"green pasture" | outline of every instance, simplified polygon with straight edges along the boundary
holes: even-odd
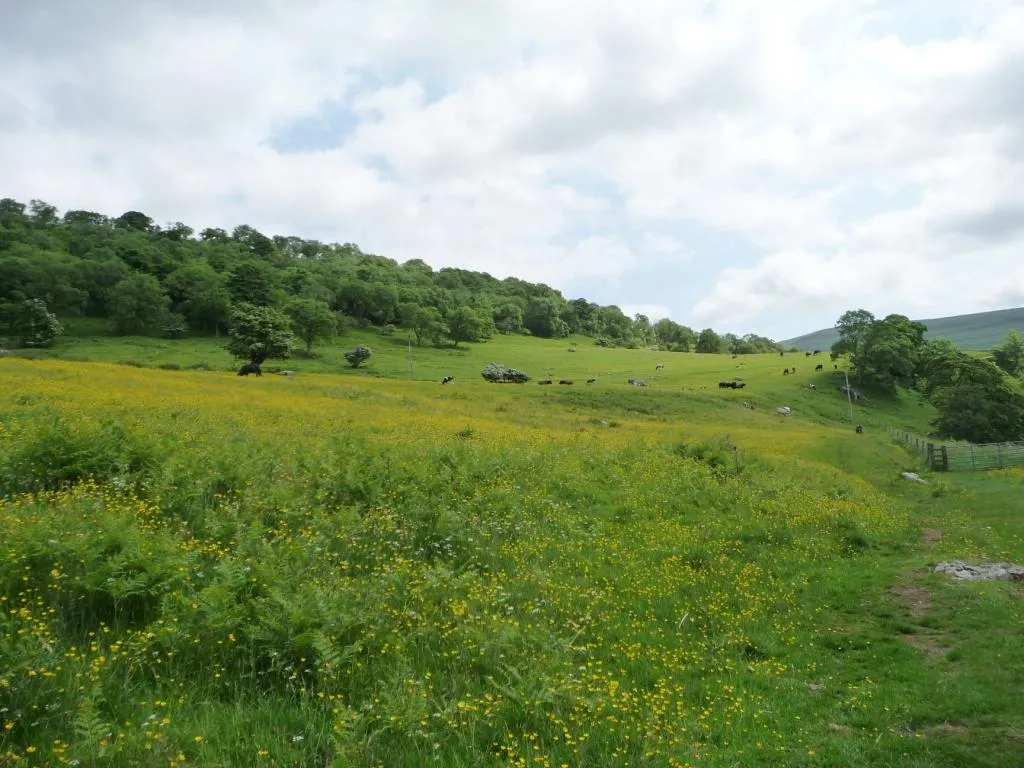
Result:
[[[93,337],[85,321],[38,359],[0,358],[0,765],[503,766],[1007,766],[1024,764],[1022,585],[953,583],[929,569],[941,559],[1024,561],[1024,471],[933,475],[884,432],[887,425],[925,432],[932,414],[913,394],[881,395],[850,409],[828,357],[703,355],[601,348],[582,338],[553,341],[508,336],[458,349],[413,348],[410,381],[407,340],[359,330],[315,350],[318,358],[269,362],[262,377],[238,378],[222,340]],[[526,371],[534,380],[524,385],[487,384],[479,371],[492,360]],[[349,370],[340,354],[361,342],[375,351],[366,369]],[[909,483],[899,475],[906,468],[922,472],[928,484]],[[734,392],[716,386],[736,376],[748,385]],[[573,386],[538,386],[544,378],[573,380]]]

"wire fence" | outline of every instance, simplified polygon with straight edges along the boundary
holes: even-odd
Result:
[[[931,469],[942,471],[977,471],[1019,466],[1024,466],[1024,441],[981,444],[938,442],[890,427],[886,429],[894,438],[919,454]]]

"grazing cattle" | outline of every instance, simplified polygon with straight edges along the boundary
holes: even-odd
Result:
[[[811,390],[815,390],[816,389],[816,385],[813,383],[808,383],[807,386],[807,388]]]
[[[454,376],[449,375],[444,377],[443,378],[441,382],[442,384],[446,384],[451,382],[454,380]]]
[[[791,366],[791,371],[792,373],[796,373],[797,369],[794,365],[792,368]]]
[[[805,356],[808,357],[809,357],[813,354],[812,353],[808,351],[809,352],[805,352]]]
[[[573,385],[574,382],[571,380],[560,380],[559,383],[561,385]]]
[[[823,371],[823,366],[822,364],[818,364],[815,368],[815,371]]]
[[[631,385],[638,387],[646,387],[646,384],[644,380],[634,379],[629,379],[628,382]]]
[[[596,382],[596,380],[595,378],[591,378],[586,380],[586,384],[592,384]]]
[[[254,374],[258,376],[262,375],[260,364],[254,362],[250,362],[241,366],[238,372],[237,376],[247,376],[250,374]]]
[[[838,365],[834,365],[834,370],[838,370]]]
[[[784,356],[784,352],[782,351],[779,352],[780,357],[782,357]]]
[[[553,383],[552,380],[541,380],[537,382],[540,385],[550,385]]]
[[[790,370],[791,369],[787,368],[783,370],[783,375],[788,375],[790,374]]]
[[[731,388],[733,384],[733,382],[724,381],[720,381],[718,384],[719,388]]]
[[[722,388],[741,389],[746,386],[745,382],[739,381],[727,381],[723,382],[719,382],[719,387]]]
[[[783,416],[790,416],[792,411],[790,407],[783,406],[776,409],[776,414]]]
[[[821,351],[819,350],[814,350],[813,353],[814,356],[821,354]]]
[[[732,354],[732,359],[736,359],[738,355],[736,354]]]
[[[656,364],[656,370],[660,370],[665,368],[664,364],[658,363],[660,364]]]
[[[863,433],[863,429],[862,425],[857,424],[859,425],[856,425],[855,430],[857,434],[861,434]]]

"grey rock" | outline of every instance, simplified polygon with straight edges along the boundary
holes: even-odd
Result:
[[[935,565],[932,570],[938,573],[947,573],[955,579],[966,581],[1008,580],[1017,581],[1024,581],[1024,565],[999,562],[995,563],[969,564],[962,561],[947,561]]]

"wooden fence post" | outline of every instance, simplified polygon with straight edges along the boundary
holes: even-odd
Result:
[[[1003,468],[1003,463],[1002,444],[997,442],[996,449],[997,447],[997,452],[998,466],[1000,469]]]
[[[972,463],[972,468],[975,472],[977,469],[974,447],[971,443],[970,448]]]
[[[935,451],[934,444],[928,442],[926,449],[926,461],[929,468],[934,467],[935,463]]]
[[[949,471],[949,458],[948,453],[947,446],[943,445],[941,447],[942,467],[943,471]]]

